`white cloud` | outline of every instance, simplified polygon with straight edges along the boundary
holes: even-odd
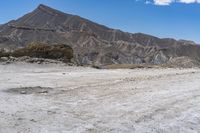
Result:
[[[172,3],[174,1],[172,0],[154,0],[154,4],[157,5],[168,5]]]
[[[188,4],[198,2],[198,0],[179,0],[179,2]]]
[[[196,3],[200,3],[200,0],[153,0],[153,2],[155,5],[166,6],[176,2],[177,3],[183,3],[187,4]],[[149,4],[152,3],[148,0],[145,0],[147,1],[144,3]]]

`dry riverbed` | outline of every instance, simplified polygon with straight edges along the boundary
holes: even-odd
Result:
[[[17,64],[0,65],[0,133],[76,133],[121,132],[136,132],[140,133],[147,132],[172,132],[176,133],[191,132],[195,133],[200,132],[200,69],[154,69],[127,69],[101,70],[85,67],[74,67],[52,64],[48,65],[28,64],[23,64],[19,63]]]

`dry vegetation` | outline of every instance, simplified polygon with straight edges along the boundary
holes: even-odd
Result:
[[[62,44],[50,45],[45,44],[41,43],[32,43],[26,47],[15,50],[11,52],[6,52],[5,50],[1,50],[0,53],[0,57],[7,57],[11,56],[16,57],[21,57],[26,56],[39,58],[56,59],[63,59],[64,62],[69,62],[73,57],[73,51],[71,47],[67,45]]]
[[[107,69],[128,69],[143,68],[153,68],[162,67],[158,65],[148,64],[112,64],[110,65],[103,66],[100,68]]]
[[[10,52],[6,52],[4,49],[0,49],[0,57],[6,57],[10,56]]]

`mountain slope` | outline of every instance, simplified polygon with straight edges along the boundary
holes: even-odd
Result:
[[[51,8],[44,5],[39,5],[33,12],[29,13],[22,17],[16,20],[11,21],[6,24],[0,26],[0,47],[3,48],[15,49],[21,47],[23,47],[33,42],[39,42],[48,43],[49,45],[57,43],[66,44],[70,45],[73,48],[75,60],[80,64],[99,64],[97,65],[106,64],[111,64],[115,63],[126,64],[136,64],[145,63],[160,64],[168,62],[169,58],[174,58],[184,56],[191,58],[193,60],[200,61],[200,47],[192,42],[183,40],[179,41],[172,39],[162,39],[148,35],[140,33],[133,34],[120,31],[120,30],[111,29],[105,26],[97,24],[88,20],[75,15],[67,14]]]

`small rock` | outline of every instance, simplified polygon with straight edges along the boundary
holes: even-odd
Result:
[[[20,94],[27,94],[27,92],[25,91],[21,91]]]
[[[48,91],[47,90],[43,90],[38,93],[48,93]]]
[[[1,114],[4,114],[6,112],[0,111]]]
[[[56,111],[52,111],[48,110],[47,112],[49,115],[56,114]]]
[[[36,122],[38,122],[36,120],[32,119],[29,121]]]
[[[0,59],[3,61],[8,61],[8,57],[1,57]]]
[[[22,118],[18,118],[19,119],[16,119],[20,121],[24,119]]]

